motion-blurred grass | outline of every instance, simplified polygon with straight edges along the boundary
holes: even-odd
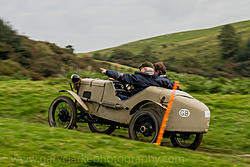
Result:
[[[160,147],[149,143],[144,143],[100,134],[86,133],[57,128],[51,128],[46,125],[22,122],[22,121],[14,119],[8,119],[0,118],[0,130],[1,134],[0,143],[0,160],[1,166],[149,166],[211,166],[248,166],[249,159],[226,154],[214,154],[189,150],[164,147]]]
[[[0,163],[4,166],[66,166],[77,166],[79,165],[88,166],[166,166],[184,165],[186,166],[247,166],[250,159],[240,156],[249,156],[250,151],[250,125],[249,121],[250,113],[250,95],[234,94],[235,95],[223,94],[191,93],[194,97],[203,102],[208,106],[211,111],[211,123],[208,133],[204,135],[203,141],[197,151],[191,151],[184,149],[170,148],[171,146],[169,139],[164,139],[164,144],[169,147],[158,147],[151,144],[142,143],[128,140],[127,129],[122,128],[115,131],[111,136],[96,134],[91,134],[86,125],[80,124],[78,131],[73,131],[54,128],[50,128],[47,122],[47,116],[49,105],[57,96],[66,95],[57,91],[64,89],[70,89],[67,78],[63,77],[42,81],[18,80],[10,80],[8,79],[0,81],[0,151]],[[86,73],[78,73],[84,77],[100,78],[107,79],[104,75],[97,73]],[[118,159],[122,157],[135,159],[130,162],[126,162]],[[149,157],[153,158],[148,162],[143,164],[138,160],[143,159],[148,160]],[[105,160],[112,157],[115,161],[111,160]],[[189,87],[184,85],[185,88]]]

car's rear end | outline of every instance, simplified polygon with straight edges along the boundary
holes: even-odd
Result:
[[[180,91],[176,91],[171,112],[169,116],[169,118],[166,129],[169,131],[193,132],[195,132],[204,133],[208,131],[210,120],[210,112],[208,108],[205,104],[194,98],[190,95],[184,92]],[[161,99],[163,97],[165,93],[163,91],[160,96]]]

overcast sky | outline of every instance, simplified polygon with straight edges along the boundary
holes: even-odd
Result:
[[[76,52],[86,52],[111,47],[116,46],[133,41],[170,33],[203,28],[208,28],[223,24],[246,20],[250,20],[250,0],[0,0],[0,17],[11,24],[19,33],[27,36],[32,39],[52,42],[62,47],[71,44],[75,48]]]

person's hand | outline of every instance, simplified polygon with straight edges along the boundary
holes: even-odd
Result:
[[[101,72],[101,73],[106,74],[107,70],[103,68],[100,68]]]

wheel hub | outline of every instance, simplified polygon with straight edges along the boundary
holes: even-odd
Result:
[[[149,123],[148,122],[144,123],[142,126],[141,124],[140,131],[143,135],[147,137],[152,135],[153,129],[152,125]]]
[[[67,122],[69,119],[69,111],[68,113],[67,109],[63,109],[59,111],[58,115],[59,119],[63,122]]]

